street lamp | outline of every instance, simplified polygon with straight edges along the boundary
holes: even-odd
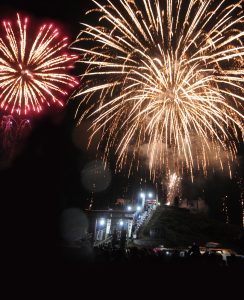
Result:
[[[99,223],[101,226],[105,225],[105,219],[100,219]]]
[[[142,208],[143,208],[145,204],[146,194],[142,192],[141,194],[140,192],[140,196],[142,199]]]
[[[121,220],[119,223],[120,226],[123,226],[124,222]]]
[[[140,211],[141,209],[141,207],[139,206],[137,206],[137,211]]]
[[[147,194],[143,192],[140,193],[140,198],[142,198],[142,209],[144,207],[147,196],[150,200],[151,199],[153,198],[153,193],[151,192],[147,193]]]
[[[140,197],[143,198],[145,197],[145,193],[141,192],[143,193],[140,193]]]
[[[129,206],[127,208],[128,211],[131,211],[133,209],[131,208],[133,207]]]

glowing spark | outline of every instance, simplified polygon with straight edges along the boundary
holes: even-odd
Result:
[[[167,189],[167,200],[166,205],[172,205],[175,197],[179,193],[181,178],[175,173],[172,174],[169,174],[168,178],[169,177]]]
[[[51,25],[46,24],[41,27],[36,37],[31,44],[30,38],[27,37],[27,27],[28,19],[21,20],[19,14],[17,14],[17,21],[19,34],[16,34],[16,30],[11,26],[10,22],[3,22],[4,27],[6,34],[6,39],[0,38],[0,107],[13,113],[26,114],[31,111],[40,112],[45,102],[49,107],[51,102],[56,102],[60,105],[64,105],[57,95],[66,95],[67,93],[65,89],[67,85],[74,86],[76,83],[75,79],[67,74],[66,70],[70,67],[70,63],[75,60],[78,56],[65,54],[64,51],[67,46],[67,38],[59,38],[58,30]]]
[[[223,170],[226,163],[234,159],[237,151],[236,144],[239,139],[239,133],[243,131],[243,103],[244,81],[243,60],[244,52],[243,39],[244,35],[243,26],[244,18],[241,0],[227,7],[226,1],[192,0],[188,1],[176,0],[161,1],[157,0],[128,0],[107,1],[107,6],[102,6],[97,1],[92,0],[97,7],[94,11],[101,14],[98,25],[82,24],[83,29],[72,47],[82,53],[81,63],[88,66],[82,77],[82,85],[77,95],[81,100],[77,113],[80,121],[88,117],[93,120],[91,140],[98,131],[102,135],[100,146],[106,143],[104,159],[114,150],[118,157],[117,162],[117,169],[139,159],[141,146],[147,144],[147,151],[150,156],[150,174],[155,174],[157,167],[163,170],[169,162],[169,151],[176,173],[189,170],[193,176],[193,169],[202,169],[205,173],[213,156]],[[225,151],[227,160],[223,162],[219,151]],[[196,147],[193,141],[197,137],[202,143]]]

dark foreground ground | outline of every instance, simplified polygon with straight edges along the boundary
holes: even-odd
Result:
[[[22,293],[30,295],[28,299],[60,299],[73,299],[73,294],[77,295],[75,299],[148,299],[173,299],[190,298],[199,299],[201,295],[206,299],[213,299],[214,296],[219,298],[222,293],[228,294],[228,299],[238,299],[234,296],[243,288],[244,262],[234,259],[230,260],[228,266],[224,265],[217,257],[187,257],[181,258],[176,255],[171,257],[153,254],[150,250],[133,248],[129,251],[99,249],[67,247],[55,247],[51,250],[44,247],[39,248],[35,246],[27,249],[23,252],[16,247],[11,257],[2,258],[1,271],[4,275],[4,286],[8,286],[7,291],[9,296],[16,292],[19,298]]]

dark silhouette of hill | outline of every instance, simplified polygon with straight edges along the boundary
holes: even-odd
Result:
[[[163,207],[157,209],[150,221],[140,230],[140,238],[150,239],[158,242],[158,244],[162,244],[166,247],[184,246],[188,246],[195,242],[196,242],[200,245],[205,245],[206,243],[211,241],[220,243],[224,246],[235,246],[243,229],[235,225],[225,224],[209,217],[205,214],[197,213],[191,213],[189,210],[171,207]]]

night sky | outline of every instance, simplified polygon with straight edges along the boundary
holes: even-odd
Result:
[[[92,172],[97,153],[92,147],[88,152],[85,147],[88,141],[87,124],[75,130],[74,112],[78,102],[72,100],[64,109],[56,108],[37,118],[31,118],[33,130],[23,144],[17,146],[14,156],[7,164],[2,161],[0,170],[2,211],[5,216],[4,221],[10,230],[11,235],[18,236],[27,241],[32,232],[30,223],[35,230],[36,242],[39,237],[45,239],[56,235],[56,219],[62,209],[70,207],[88,208],[91,198],[94,198],[94,205],[99,208],[107,208],[119,197],[138,199],[138,190],[143,189],[156,191],[153,183],[145,179],[141,180],[143,172],[134,176],[128,181],[126,173],[117,175],[112,171],[114,163],[113,158],[111,160],[110,171],[104,175],[105,180],[96,179],[97,189],[94,194],[91,182]],[[60,2],[48,0],[37,1],[29,0],[1,0],[0,9],[0,20],[15,20],[17,12],[30,17],[30,24],[37,27],[47,21],[51,21],[59,27],[64,35],[69,35],[69,41],[74,41],[80,30],[80,23],[83,19],[93,22],[85,14],[86,10],[92,7],[91,1],[78,1]],[[215,174],[206,179],[197,179],[193,184],[189,178],[183,178],[183,195],[193,199],[198,196],[207,197],[207,202],[212,208],[213,217],[218,218],[218,201],[225,193],[234,199],[229,201],[232,208],[232,222],[240,224],[239,204],[236,196],[238,192],[234,180],[227,179],[225,175]],[[159,184],[159,198],[163,197],[163,192]],[[239,168],[237,172],[238,178],[243,170]],[[243,146],[239,152],[241,158],[243,155]],[[100,168],[100,164],[96,162],[95,168]],[[79,64],[76,71],[80,71],[81,66]]]
[[[39,196],[37,190],[41,189],[43,194],[56,185],[56,191],[58,206],[61,209],[68,206],[75,206],[87,209],[91,199],[94,198],[94,205],[98,207],[109,207],[118,197],[138,199],[138,193],[140,189],[156,191],[155,185],[148,178],[147,173],[144,168],[127,180],[127,169],[120,174],[113,173],[115,158],[111,156],[110,170],[104,174],[105,180],[97,177],[95,190],[91,182],[93,177],[92,170],[101,167],[99,162],[95,164],[95,159],[100,157],[103,153],[96,153],[96,144],[87,151],[86,147],[88,140],[87,128],[89,127],[87,123],[75,129],[74,113],[78,103],[75,99],[63,109],[55,107],[38,118],[31,118],[33,128],[29,138],[21,146],[17,146],[16,155],[8,167],[2,168],[2,176],[7,182],[6,189],[16,191],[11,187],[14,180],[19,184],[19,193],[30,192],[30,196],[35,198],[35,192]],[[15,21],[17,12],[30,17],[30,24],[38,29],[40,25],[47,21],[52,22],[58,26],[63,34],[68,36],[71,43],[76,38],[81,28],[79,22],[85,21],[93,22],[92,16],[86,17],[84,13],[94,5],[89,1],[70,1],[70,3],[53,1],[9,0],[2,0],[0,5],[1,21],[9,19]],[[222,197],[223,190],[220,186],[227,182],[227,186],[231,185],[231,181],[223,174],[211,174],[210,178],[204,179],[200,176],[192,185],[190,178],[185,177],[183,181],[183,194],[193,199],[200,196],[204,197],[203,191],[208,194],[208,200],[210,204],[215,202],[212,196],[220,191],[218,197]],[[13,174],[19,171],[22,175],[19,179],[7,180],[4,173]],[[220,188],[216,188],[216,184],[211,190],[209,182],[215,181],[215,176]],[[162,185],[158,183],[159,198],[163,197]],[[75,72],[81,73],[82,66],[78,64]],[[243,157],[243,145],[239,151],[239,157]],[[237,168],[237,178],[241,173],[241,168]],[[29,190],[35,190],[34,194]],[[33,33],[36,30],[32,28]]]
[[[102,177],[98,176],[95,181],[96,189],[94,190],[93,181],[94,167],[101,171],[101,164],[96,163],[96,152],[92,148],[87,151],[86,146],[88,141],[87,126],[75,129],[74,112],[78,102],[72,101],[64,108],[53,107],[37,117],[30,117],[32,129],[27,138],[23,141],[15,145],[11,157],[0,148],[0,181],[1,191],[0,195],[3,217],[1,218],[3,231],[2,235],[8,245],[6,249],[8,255],[15,252],[14,244],[29,245],[35,248],[42,244],[40,251],[48,251],[47,257],[51,256],[50,247],[59,237],[59,216],[64,209],[72,207],[85,209],[89,206],[91,199],[94,199],[94,208],[107,208],[118,198],[131,196],[124,193],[130,184],[133,197],[140,187],[133,188],[133,181],[137,184],[140,180],[139,176],[129,184],[125,175],[116,175],[111,170]],[[71,1],[68,6],[62,2],[57,5],[55,1],[45,1],[36,2],[30,1],[1,1],[0,8],[1,20],[16,20],[16,12],[20,13],[22,17],[26,16],[30,17],[29,24],[36,27],[35,33],[40,25],[47,21],[55,23],[64,35],[69,35],[69,41],[74,40],[78,34],[80,29],[79,23],[87,10],[89,1]],[[22,256],[27,257],[27,248],[23,246],[23,251],[20,251],[17,260]]]
[[[86,147],[88,142],[87,123],[75,129],[76,122],[74,115],[78,102],[74,100],[69,102],[65,108],[51,108],[39,117],[30,117],[32,129],[24,140],[15,146],[12,157],[6,156],[0,146],[0,185],[1,219],[2,260],[6,261],[6,269],[15,274],[18,269],[21,278],[21,270],[26,270],[28,261],[29,274],[36,273],[43,268],[47,276],[53,265],[58,271],[59,258],[55,247],[60,238],[59,217],[63,210],[69,208],[76,208],[87,209],[93,198],[93,208],[110,208],[117,198],[138,199],[139,191],[145,190],[157,193],[160,201],[164,202],[165,190],[159,181],[156,186],[148,177],[148,173],[143,167],[128,180],[126,169],[119,174],[114,173],[115,157],[111,157],[109,172],[103,172],[100,162],[95,159],[103,155],[95,151],[96,143],[88,151]],[[61,30],[62,34],[68,36],[70,41],[74,41],[81,28],[79,24],[83,19],[92,22],[91,17],[85,16],[85,12],[93,6],[91,1],[85,0],[56,1],[52,0],[0,0],[0,21],[9,19],[15,21],[17,11],[23,16],[30,17],[30,23],[37,28],[46,21],[55,23]],[[222,198],[227,195],[230,215],[230,223],[241,225],[241,209],[239,200],[240,190],[236,182],[243,173],[243,145],[240,145],[238,156],[240,163],[231,181],[225,174],[213,173],[207,178],[199,175],[192,184],[191,177],[184,177],[182,184],[182,196],[193,200],[199,197],[205,198],[210,208],[210,215],[217,220],[225,221],[221,212]],[[101,171],[102,176],[94,179],[94,169]],[[81,66],[77,65],[76,69],[77,73],[81,73]],[[95,180],[96,189],[92,186]],[[0,111],[0,118],[4,115]],[[147,273],[144,278],[149,278]],[[130,282],[135,282],[133,277]]]
[[[31,118],[33,129],[31,135],[41,135],[42,128],[48,132],[43,132],[43,139],[47,140],[42,142],[47,144],[43,159],[48,164],[48,160],[52,166],[53,161],[52,150],[56,160],[59,159],[59,163],[62,170],[58,173],[58,177],[62,177],[62,182],[61,187],[65,205],[71,206],[75,205],[83,208],[87,207],[89,199],[86,201],[91,195],[90,191],[86,189],[81,190],[83,186],[81,176],[81,172],[86,163],[94,161],[96,157],[96,153],[92,150],[86,151],[87,138],[86,127],[73,131],[75,125],[74,114],[77,101],[72,101],[65,109],[53,108],[43,116]],[[52,22],[60,28],[62,34],[68,36],[70,42],[74,40],[80,31],[80,23],[87,9],[91,8],[91,1],[73,1],[68,5],[62,2],[57,5],[57,1],[41,1],[37,2],[29,1],[1,1],[0,9],[2,20],[16,20],[16,12],[20,13],[22,17],[26,16],[30,16],[30,27],[34,26],[37,28],[29,31],[36,32],[40,25],[46,22]],[[42,174],[36,170],[42,182],[47,175],[45,170]],[[123,196],[121,195],[114,195],[112,190],[112,196],[103,204],[108,205],[112,198]],[[72,139],[73,134],[77,137],[75,144]],[[81,74],[80,66],[77,64],[77,71]],[[38,138],[36,143],[42,143]],[[105,186],[111,189],[110,184]],[[44,129],[50,126],[50,130]],[[54,136],[51,135],[53,129]],[[23,155],[26,150],[21,152]],[[105,195],[102,195],[103,200]]]

